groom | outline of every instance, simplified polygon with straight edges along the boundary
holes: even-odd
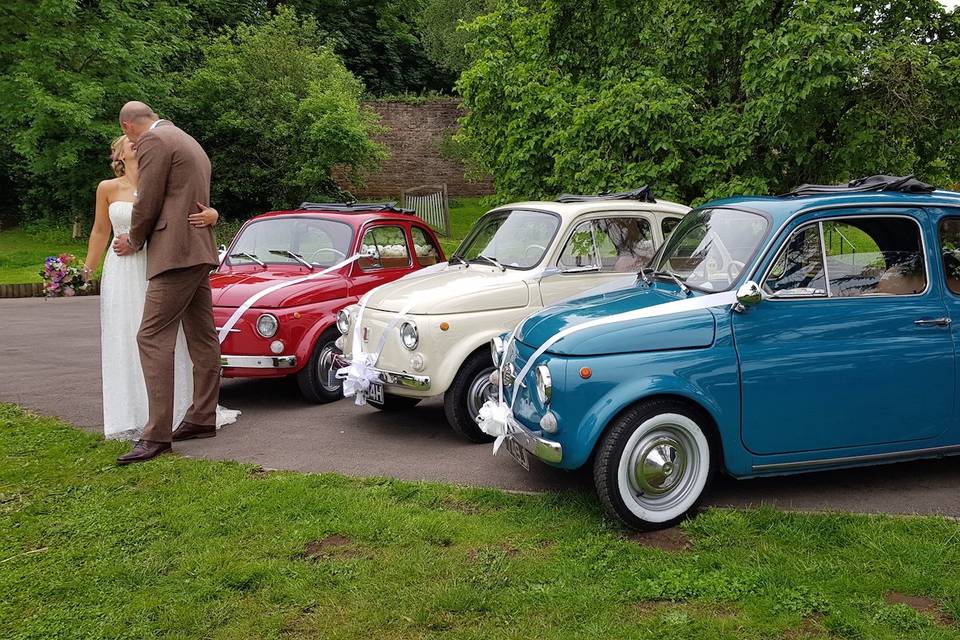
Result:
[[[130,452],[118,458],[119,465],[145,461],[171,450],[171,441],[216,436],[216,410],[219,388],[219,344],[215,330],[208,274],[219,262],[211,227],[195,228],[189,224],[188,215],[194,211],[198,202],[209,203],[211,166],[206,153],[194,139],[168,121],[159,119],[150,107],[141,102],[127,102],[119,114],[121,127],[136,149],[139,166],[139,178],[130,231],[117,237],[112,246],[117,254],[126,255],[141,250],[146,242],[148,286],[143,316],[137,339],[149,404],[149,416],[141,438]],[[174,370],[174,349],[181,322],[193,364],[194,397],[183,423],[173,432]]]

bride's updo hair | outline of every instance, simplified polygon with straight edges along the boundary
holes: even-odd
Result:
[[[111,167],[117,178],[125,175],[126,169],[122,156],[122,152],[124,144],[126,141],[126,135],[121,135],[111,143]]]

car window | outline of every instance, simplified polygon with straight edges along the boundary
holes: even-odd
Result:
[[[940,247],[947,287],[953,293],[960,294],[960,218],[945,218],[940,222],[939,231]]]
[[[818,224],[814,223],[795,231],[784,245],[764,283],[764,288],[768,293],[783,297],[799,296],[804,297],[827,297],[826,281],[823,263],[823,257]]]
[[[926,271],[919,225],[908,218],[894,217],[858,217],[818,222],[801,228],[790,237],[774,262],[764,282],[766,291],[779,297],[849,297],[879,295],[917,295],[926,289]]]
[[[579,267],[600,267],[605,272],[635,272],[647,264],[656,250],[649,221],[644,218],[632,217],[618,217],[616,218],[602,218],[584,221],[576,226],[561,254],[558,264],[565,269],[575,269]]]
[[[560,223],[560,218],[555,214],[538,211],[517,209],[515,210],[496,210],[485,215],[473,228],[454,255],[467,261],[490,264],[491,258],[506,268],[517,269],[529,269],[540,263],[552,242]]]
[[[302,264],[301,260],[323,267],[331,266],[345,259],[353,237],[353,231],[350,226],[341,222],[304,216],[268,217],[251,223],[242,230],[235,241],[228,259],[229,265],[276,264]]]
[[[664,240],[666,240],[681,221],[681,218],[672,217],[662,218],[661,225],[661,229]]]
[[[403,228],[398,226],[377,226],[367,231],[363,238],[361,251],[368,255],[358,260],[361,269],[368,270],[383,268],[402,268],[410,266],[411,262],[405,235]]]
[[[415,253],[421,266],[427,266],[435,264],[439,261],[440,252],[430,235],[423,229],[414,225],[411,229],[411,235],[413,240]]]

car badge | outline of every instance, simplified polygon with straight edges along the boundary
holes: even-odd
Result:
[[[365,343],[369,341],[369,327],[363,327],[362,330],[362,341]]]
[[[511,386],[515,380],[515,371],[512,363],[507,362],[503,367],[501,371],[502,379],[504,386]]]

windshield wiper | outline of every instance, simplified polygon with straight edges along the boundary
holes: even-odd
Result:
[[[230,254],[229,258],[245,258],[252,261],[256,263],[262,267],[266,267],[266,264],[254,256],[248,253],[242,252]]]
[[[293,258],[298,262],[305,266],[312,271],[314,269],[314,265],[313,265],[304,259],[299,255],[289,250],[269,250],[269,253],[276,255],[286,255]]]
[[[652,270],[651,275],[655,278],[659,277],[671,280],[675,283],[686,296],[690,296],[691,290],[674,272],[663,270]]]
[[[506,271],[506,267],[504,266],[498,261],[494,258],[480,254],[478,254],[474,260],[484,260],[499,268],[504,272]]]
[[[469,262],[461,256],[457,254],[454,254],[449,257],[448,262],[452,264],[454,262],[466,265],[466,267],[471,266]]]

